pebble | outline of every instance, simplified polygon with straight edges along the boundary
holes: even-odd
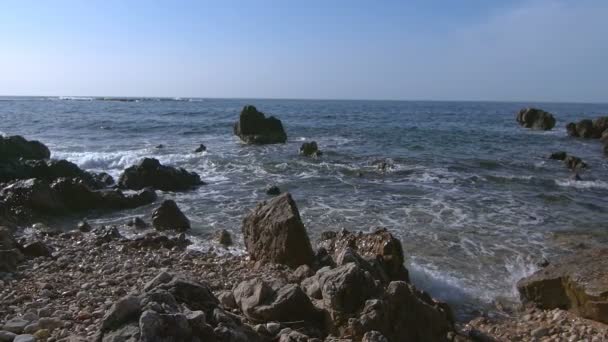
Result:
[[[8,321],[4,324],[3,329],[4,330],[18,334],[22,333],[24,329],[30,322],[26,320],[19,318],[15,318]]]
[[[0,331],[0,342],[8,342],[13,341],[16,336],[17,336],[15,333],[7,331],[1,330]]]
[[[13,342],[36,342],[36,338],[32,335],[28,334],[22,334],[24,335],[20,335],[16,336]]]

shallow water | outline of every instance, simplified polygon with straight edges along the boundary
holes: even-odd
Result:
[[[608,239],[608,161],[603,157],[600,142],[568,138],[564,129],[567,122],[608,113],[608,105],[578,104],[533,104],[553,113],[557,119],[557,127],[548,133],[519,128],[515,121],[515,112],[529,103],[354,101],[246,100],[144,100],[129,102],[43,98],[0,98],[0,133],[17,134],[42,141],[50,147],[53,158],[65,158],[86,169],[107,172],[117,177],[123,169],[146,157],[155,157],[164,163],[196,171],[208,185],[186,193],[163,193],[162,197],[175,199],[192,222],[192,233],[204,241],[208,234],[223,228],[239,236],[242,216],[259,201],[266,199],[265,187],[272,183],[292,193],[297,202],[307,229],[313,238],[327,229],[367,230],[377,226],[387,227],[401,239],[415,283],[454,305],[460,318],[476,310],[490,309],[494,300],[516,301],[515,281],[534,271],[538,260],[564,253],[581,241],[586,244],[605,243]],[[232,133],[232,125],[244,104],[253,104],[260,110],[281,118],[290,138],[285,145],[245,146]],[[548,160],[546,155],[563,149],[582,158],[592,167],[582,174],[583,181],[570,181],[570,174],[560,162]],[[143,215],[149,218],[153,205],[130,211],[92,214],[89,220],[99,223],[123,223],[128,216]],[[325,154],[318,160],[298,156],[299,145],[305,140],[316,140]],[[192,152],[202,142],[208,147],[208,152],[200,154]],[[386,159],[390,167],[382,173],[375,164]],[[200,249],[209,245],[201,242]]]

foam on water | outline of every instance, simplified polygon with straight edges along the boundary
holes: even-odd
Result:
[[[599,180],[588,181],[582,180],[575,180],[570,179],[566,180],[555,180],[556,184],[563,187],[571,187],[579,189],[608,189],[608,182]]]

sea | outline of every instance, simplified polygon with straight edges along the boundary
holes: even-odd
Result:
[[[608,114],[608,104],[313,100],[159,98],[0,97],[0,134],[19,135],[44,142],[52,150],[52,158],[66,159],[87,170],[107,172],[117,179],[123,170],[146,157],[158,158],[161,163],[197,172],[207,184],[196,189],[179,193],[159,192],[159,200],[173,198],[191,221],[191,248],[238,254],[244,253],[241,230],[242,219],[258,202],[269,199],[264,190],[274,184],[293,195],[312,242],[325,230],[369,231],[384,226],[401,240],[413,284],[451,305],[461,321],[482,312],[499,316],[502,308],[518,302],[516,281],[536,271],[542,262],[595,245],[608,243],[608,162],[598,141],[567,137],[565,126],[568,122]],[[233,125],[244,105],[255,105],[261,112],[281,118],[289,139],[285,144],[258,146],[245,145],[233,133]],[[157,203],[132,210],[88,213],[87,218],[91,224],[119,225],[125,235],[138,234],[121,225],[137,215],[148,221]],[[558,122],[552,131],[535,131],[520,127],[515,120],[516,112],[531,105],[553,113]],[[558,150],[581,157],[589,166],[576,181],[562,162],[547,157]],[[221,228],[231,232],[237,245],[223,250],[210,238]],[[301,157],[298,152],[301,143],[315,140],[324,154],[318,158]],[[71,229],[83,215],[56,223]],[[193,152],[202,143],[208,148],[204,153]]]

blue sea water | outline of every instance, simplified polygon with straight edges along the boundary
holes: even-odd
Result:
[[[495,301],[516,301],[515,281],[537,269],[536,262],[588,246],[608,242],[608,164],[598,141],[567,138],[565,127],[566,122],[608,114],[608,105],[595,104],[442,102],[195,99],[141,99],[129,102],[74,98],[18,98],[0,97],[0,134],[18,134],[44,142],[51,148],[53,158],[67,159],[88,170],[108,172],[116,177],[127,167],[146,157],[156,157],[163,163],[197,171],[208,184],[186,193],[161,193],[161,198],[173,198],[191,220],[197,248],[218,248],[207,239],[215,230],[228,229],[240,244],[230,252],[242,253],[240,226],[243,216],[260,201],[268,198],[264,189],[272,183],[293,194],[312,239],[329,229],[367,230],[379,226],[386,227],[401,239],[414,283],[452,304],[461,318],[476,310],[492,310]],[[289,136],[286,145],[245,146],[232,133],[232,125],[246,103],[281,119]],[[515,112],[530,104],[552,112],[558,120],[555,129],[545,132],[522,129],[515,121]],[[563,150],[578,156],[591,166],[581,174],[583,181],[573,181],[563,163],[546,158],[550,153]],[[155,204],[129,211],[90,214],[90,223],[119,224],[136,215],[148,219]],[[325,154],[316,160],[297,155],[301,142],[315,139]],[[207,153],[193,152],[200,143],[207,145]],[[377,164],[384,161],[390,166],[384,171],[378,169]]]

